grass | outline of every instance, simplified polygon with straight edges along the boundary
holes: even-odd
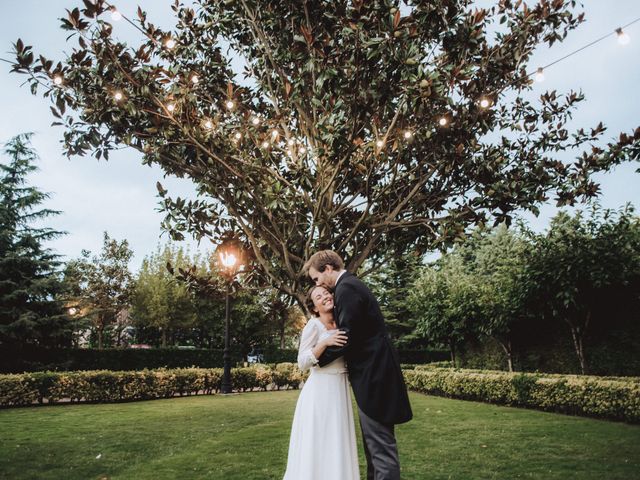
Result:
[[[298,391],[286,391],[226,396],[204,396],[107,405],[64,405],[0,410],[0,479],[201,479],[247,480],[281,479],[285,469],[289,432]],[[640,426],[432,397],[411,393],[415,419],[396,428],[404,480],[485,479],[608,479],[640,480]],[[360,471],[364,472],[364,460],[360,446]]]

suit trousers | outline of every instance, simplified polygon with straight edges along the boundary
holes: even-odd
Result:
[[[394,431],[394,425],[389,425],[381,423],[369,417],[359,408],[359,416],[363,439],[365,454],[367,462],[367,480],[400,480],[400,467],[396,441]]]

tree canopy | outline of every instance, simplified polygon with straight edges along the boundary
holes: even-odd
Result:
[[[173,197],[159,184],[166,227],[177,240],[186,233],[215,239],[230,229],[236,231],[250,247],[260,272],[276,287],[303,302],[303,263],[319,247],[339,251],[355,271],[368,259],[375,268],[403,246],[425,251],[464,237],[467,227],[491,218],[507,222],[515,210],[532,210],[552,197],[561,205],[598,194],[592,175],[639,156],[640,129],[602,145],[603,124],[570,132],[567,123],[584,98],[580,92],[544,92],[536,103],[526,99],[532,84],[526,66],[536,46],[561,41],[584,20],[574,1],[544,0],[531,7],[520,1],[500,0],[491,8],[477,10],[469,0],[286,1],[222,0],[173,5],[177,23],[169,32],[156,27],[141,8],[134,22],[143,40],[130,46],[114,38],[107,2],[84,0],[83,5],[69,11],[61,26],[78,40],[71,53],[59,63],[37,55],[21,40],[16,41],[14,72],[27,74],[32,91],[50,98],[56,123],[63,126],[66,153],[107,158],[110,150],[126,144],[142,153],[144,164],[159,164],[166,173],[193,179],[199,196],[194,200]],[[246,64],[243,72],[232,71],[231,60],[239,56]],[[576,150],[573,162],[560,159],[564,150]]]
[[[58,211],[41,207],[50,195],[28,184],[28,176],[36,170],[37,155],[30,143],[31,134],[23,134],[15,137],[5,144],[2,153],[9,159],[0,163],[0,343],[24,345],[29,344],[56,346],[67,344],[70,339],[70,323],[59,297],[61,290],[60,268],[61,262],[59,256],[46,247],[46,242],[65,233],[46,227],[35,227],[34,223],[58,215]]]

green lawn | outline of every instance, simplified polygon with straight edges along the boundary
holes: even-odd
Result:
[[[119,404],[58,406],[0,410],[0,478],[5,479],[222,479],[226,480],[281,479],[285,468],[290,426],[298,391],[286,391],[228,396],[204,396]],[[589,419],[411,394],[415,419],[397,429],[404,480],[457,479],[640,479],[640,426]]]

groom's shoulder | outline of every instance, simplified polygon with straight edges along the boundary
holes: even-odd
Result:
[[[367,290],[366,284],[355,275],[347,272],[338,284],[337,287],[338,288],[342,286],[353,289],[354,288],[360,290],[364,289]]]

